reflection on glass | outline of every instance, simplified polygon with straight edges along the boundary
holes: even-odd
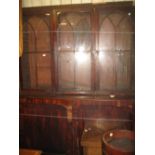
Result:
[[[99,54],[99,61],[104,61],[105,57],[105,53],[102,51],[100,51]]]
[[[42,54],[43,57],[47,57],[46,56],[45,52],[44,54]]]
[[[58,78],[59,89],[66,90],[90,90],[91,88],[91,55],[90,51],[91,47],[91,36],[90,29],[91,31],[90,17],[89,13],[85,13],[81,12],[79,13],[69,12],[63,13],[62,11],[62,13],[58,15],[58,22],[57,41],[58,55]]]
[[[46,16],[50,16],[51,14],[47,12],[48,13],[45,13]]]
[[[84,46],[80,46],[79,48],[79,52],[84,52],[85,49]]]
[[[82,64],[87,61],[88,57],[87,53],[84,52],[85,49],[84,46],[80,46],[78,50],[75,54],[75,58],[78,64]]]

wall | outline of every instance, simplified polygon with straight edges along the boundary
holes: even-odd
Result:
[[[101,3],[112,2],[127,1],[133,1],[133,2],[136,0],[22,0],[22,4],[23,2],[22,6],[25,7],[31,7],[44,6],[59,5],[73,4],[77,4],[92,3]]]

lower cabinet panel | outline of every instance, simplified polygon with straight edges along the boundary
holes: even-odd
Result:
[[[134,130],[134,104],[133,100],[120,100],[119,102],[114,100],[96,100],[66,99],[56,99],[24,98],[20,98],[19,135],[19,142],[20,148],[26,148],[42,150],[44,152],[72,155],[83,155],[84,151],[87,151],[81,146],[82,135],[84,131],[88,130],[92,130],[99,129],[103,132],[110,129],[120,128]]]

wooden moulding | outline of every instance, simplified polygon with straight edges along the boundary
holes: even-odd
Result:
[[[20,149],[19,151],[19,155],[41,155],[42,151],[38,150],[24,149]]]
[[[23,31],[22,33],[23,29],[22,18],[22,0],[19,0],[19,56],[21,57],[23,53]]]

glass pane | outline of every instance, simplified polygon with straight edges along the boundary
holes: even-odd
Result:
[[[43,88],[46,87],[46,88],[51,86],[51,55],[48,53],[41,53],[43,54],[39,54],[35,55],[37,56],[37,80],[38,86],[39,88]]]
[[[58,36],[58,41],[59,49],[62,50],[73,50],[74,48],[74,35],[72,31],[72,25],[71,27],[70,23],[66,22],[68,21],[64,19],[59,23],[58,33],[56,34],[58,34],[57,38]]]
[[[123,13],[120,12],[116,13],[118,12],[110,14],[108,15],[110,16],[108,16],[111,21],[116,28],[117,24],[118,26],[123,16]]]
[[[88,53],[81,53],[77,52],[75,53],[76,69],[75,67],[76,72],[75,75],[76,73],[75,79],[76,89],[79,90],[90,90],[91,82],[91,56],[90,52]]]
[[[110,49],[114,50],[115,48],[115,30],[111,21],[107,18],[105,18],[102,22],[101,27],[100,25],[99,38],[99,50],[112,50]]]
[[[114,62],[114,58],[115,40],[115,31],[113,23],[107,17],[102,20],[99,33],[99,52],[98,56],[99,62],[99,89],[102,90],[111,90],[115,89],[115,81]]]
[[[40,17],[30,17],[32,18],[28,18],[24,25],[24,48],[26,52],[43,51],[50,51],[50,30],[48,25],[45,19]]]
[[[91,50],[91,35],[90,31],[91,33],[90,25],[90,21],[87,21],[89,20],[85,17],[84,17],[77,23],[79,24],[75,25],[75,49],[76,51],[79,50],[80,47],[83,47],[85,51]]]
[[[116,51],[117,49],[116,58],[116,65],[117,83],[117,89],[120,90],[129,89],[131,84],[132,75],[131,75],[134,70],[132,70],[131,65],[131,55],[133,51],[134,35],[132,27],[131,19],[129,15],[125,15],[122,19],[117,27],[116,42]]]
[[[22,70],[23,68],[22,72],[23,86],[23,87],[28,89],[29,88],[36,88],[37,86],[36,71],[36,58],[34,54],[23,54],[22,59]]]
[[[85,13],[60,13],[58,17],[58,21],[57,42],[57,50],[59,54],[58,55],[58,67],[59,89],[70,90],[90,90],[91,86],[91,53],[90,55],[91,43],[90,22],[90,18],[89,14]],[[84,58],[86,60],[81,60]]]
[[[35,40],[35,31],[33,29],[32,25],[29,23],[25,23],[23,27],[23,40],[24,52],[30,52],[35,51],[35,43],[36,45]]]
[[[74,53],[72,52],[60,52],[59,55],[58,69],[59,79],[59,88],[62,89],[68,89],[66,90],[72,89],[70,90],[74,89],[75,86],[74,81],[75,76],[74,73],[75,69],[74,71]]]
[[[131,50],[133,47],[133,41],[134,37],[133,35],[132,28],[131,19],[129,17],[125,17],[120,23],[117,28],[116,41],[116,49],[119,50]]]
[[[37,69],[37,76],[38,88],[49,88],[51,85],[51,68],[49,67],[41,67],[43,68],[39,67]]]
[[[33,88],[33,89],[46,87],[46,88],[51,86],[51,63],[50,65],[51,59],[51,55],[46,53],[41,54],[31,53],[27,53],[22,56],[22,66],[23,70],[22,74],[23,82],[23,87],[28,89],[29,88]]]
[[[99,54],[98,59],[99,57],[99,76],[100,84],[99,82],[100,90],[113,90],[115,87],[115,79],[114,64],[114,52],[108,52],[100,51]]]
[[[37,67],[50,67],[51,65],[51,57],[50,53],[37,53],[36,55],[37,59],[36,64],[37,62]]]
[[[40,20],[39,24],[36,31],[37,43],[37,51],[49,51],[50,49],[50,32],[48,27],[46,23],[44,22],[46,21]]]
[[[24,31],[24,54],[22,57],[22,72],[23,83],[23,87],[26,88],[30,89],[31,88],[35,89],[40,88],[50,88],[52,83],[51,76],[52,78],[51,71],[51,61],[50,46],[50,31],[48,25],[49,24],[47,19],[45,18],[47,17],[37,17],[33,16],[26,19],[25,18]]]
[[[131,85],[131,81],[135,81],[132,74],[133,70],[131,67],[131,57],[132,51],[134,47],[134,39],[133,26],[131,22],[131,14],[124,11],[117,11],[115,12],[100,12],[100,18],[99,23],[100,21],[99,42],[99,53],[98,57],[99,61],[99,85],[101,90],[111,90],[115,89],[120,90],[126,90],[130,89]]]
[[[119,90],[128,89],[130,86],[130,52],[116,52],[116,66],[117,82],[117,89]]]

